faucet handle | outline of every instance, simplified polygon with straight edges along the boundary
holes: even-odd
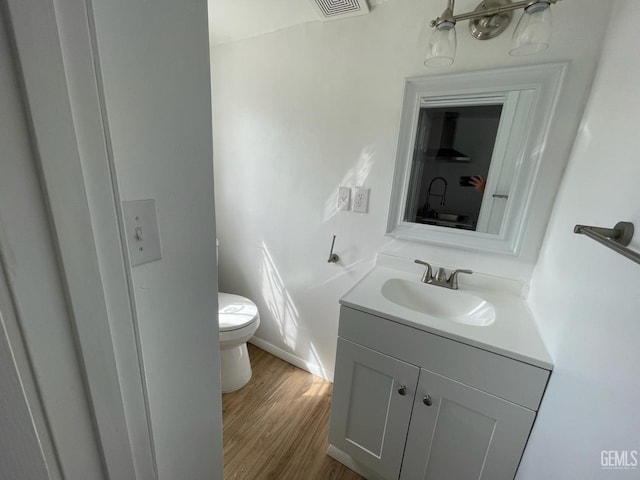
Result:
[[[432,268],[430,264],[421,260],[416,259],[414,262],[421,265],[425,266],[426,268],[421,280],[423,283],[427,283],[432,277]]]
[[[450,286],[450,288],[454,289],[458,289],[458,274],[462,273],[465,274],[473,274],[473,271],[465,269],[459,269],[452,272],[447,282]]]

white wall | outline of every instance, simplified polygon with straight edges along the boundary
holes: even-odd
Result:
[[[640,363],[640,266],[587,238],[571,233],[575,223],[611,227],[621,220],[634,222],[637,232],[630,246],[640,252],[640,191],[638,187],[640,139],[638,134],[640,59],[637,54],[640,37],[637,24],[640,20],[640,4],[633,0],[619,0],[614,15],[614,21],[609,28],[598,72],[533,279],[530,303],[555,364],[555,368],[518,476],[519,480],[547,478],[570,479],[631,479],[640,476],[640,465],[636,470],[602,471],[600,463],[600,450],[640,450],[640,421],[638,367]]]
[[[394,0],[377,6],[370,15],[327,23],[310,23],[251,39],[218,46],[212,50],[213,66],[214,130],[218,233],[220,240],[220,281],[222,290],[243,294],[257,301],[263,318],[256,336],[308,363],[309,369],[332,376],[338,320],[338,298],[371,268],[377,251],[430,261],[436,265],[457,266],[529,281],[554,197],[538,194],[533,202],[542,215],[533,219],[519,258],[475,253],[394,240],[385,235],[404,82],[406,76],[457,72],[530,63],[572,61],[547,147],[548,162],[540,173],[551,188],[559,183],[586,100],[608,16],[608,4],[597,0],[562,2],[553,7],[556,25],[552,47],[540,56],[516,59],[507,55],[513,26],[503,36],[485,43],[471,38],[465,31],[466,23],[459,26],[458,57],[452,69],[428,70],[422,64],[430,32],[424,25],[440,14],[445,3],[420,0]],[[369,215],[335,212],[337,186],[363,184],[371,188]],[[337,234],[336,248],[342,263],[326,263],[332,234]],[[455,5],[460,12],[475,8],[477,0],[463,0]]]
[[[206,0],[179,2],[167,0],[141,2],[117,1],[92,1],[110,138],[121,200],[156,199],[163,256],[161,260],[133,268],[132,274],[159,480],[222,478],[221,402],[220,394],[213,180],[207,10]]]

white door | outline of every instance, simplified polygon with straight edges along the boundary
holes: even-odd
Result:
[[[419,368],[340,338],[338,342],[329,442],[383,479],[397,479],[399,475],[413,401],[419,374]]]
[[[3,275],[0,268],[0,383],[2,387],[0,405],[0,478],[4,479],[19,478],[23,480],[51,480],[54,476],[49,474],[49,469],[42,449],[48,447],[42,444],[35,425],[30,408],[28,395],[25,391],[17,363],[5,328],[5,318],[14,312],[8,312],[10,300],[7,298]],[[55,469],[55,464],[50,466]]]
[[[402,469],[401,480],[513,480],[535,417],[535,412],[476,389],[421,368]]]

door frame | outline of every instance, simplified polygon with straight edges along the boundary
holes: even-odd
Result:
[[[104,465],[105,476],[114,480],[155,479],[157,475],[143,366],[140,352],[135,307],[127,255],[122,243],[120,202],[115,178],[98,72],[89,2],[84,0],[30,0],[4,0],[23,91],[24,107],[28,118],[33,148],[55,240],[61,279],[64,284],[69,314],[75,333],[76,344]],[[42,401],[48,416],[55,415],[55,406],[43,395]],[[122,358],[135,359],[135,364],[127,364],[129,382],[125,382]],[[107,291],[107,286],[116,284],[125,285],[125,292]],[[64,458],[59,461],[64,472]],[[109,201],[98,201],[97,195]]]

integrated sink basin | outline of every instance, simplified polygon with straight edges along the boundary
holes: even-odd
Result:
[[[396,278],[392,278],[385,281],[381,288],[382,295],[391,302],[419,313],[461,324],[472,326],[488,326],[494,322],[496,315],[494,306],[482,298],[478,296],[458,290],[452,290],[423,283]]]

